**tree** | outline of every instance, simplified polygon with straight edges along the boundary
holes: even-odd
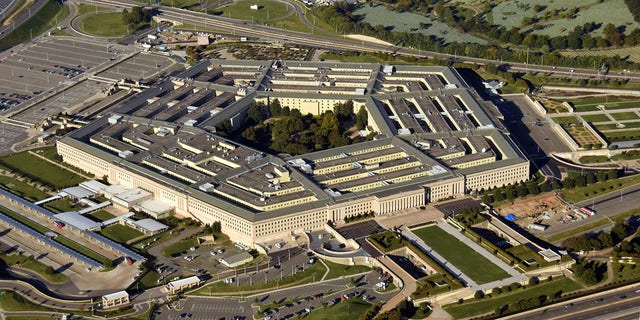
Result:
[[[615,169],[611,169],[607,171],[607,180],[613,180],[618,178],[618,174],[616,170]]]
[[[483,299],[485,295],[483,291],[481,290],[477,290],[474,294],[474,298],[478,300]]]
[[[534,286],[538,284],[539,284],[539,278],[535,276],[529,279],[529,286]]]
[[[213,221],[211,228],[213,233],[220,233],[222,232],[221,223],[220,221],[215,221],[214,223]]]
[[[368,124],[368,113],[365,107],[361,106],[356,115],[356,127],[359,129],[357,130],[361,130],[365,129]]]

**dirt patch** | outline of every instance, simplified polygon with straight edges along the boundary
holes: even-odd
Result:
[[[565,205],[559,200],[556,197],[552,192],[539,196],[523,199],[517,199],[512,203],[506,203],[495,208],[496,211],[502,216],[509,214],[514,214],[518,218],[517,223],[521,225],[525,225],[534,221],[536,217],[540,216],[543,211],[548,212],[551,216],[565,211]]]

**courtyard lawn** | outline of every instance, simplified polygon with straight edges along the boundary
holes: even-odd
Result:
[[[365,313],[371,306],[371,304],[360,299],[353,298],[338,303],[334,305],[321,308],[312,311],[309,315],[303,318],[310,320],[322,320],[345,319],[359,319],[361,315]]]
[[[619,121],[624,120],[631,120],[640,119],[640,117],[634,112],[621,112],[619,113],[610,113],[612,117]]]
[[[118,223],[116,223],[100,230],[99,233],[110,239],[120,243],[125,243],[130,240],[137,238],[145,234],[128,226],[123,225]]]
[[[12,193],[25,199],[31,201],[36,201],[44,199],[50,196],[49,195],[35,187],[30,185],[26,183],[15,179],[11,177],[4,176],[0,176],[0,188],[7,190]]]
[[[456,319],[466,318],[485,313],[492,312],[497,308],[511,303],[515,303],[523,299],[536,299],[541,296],[546,296],[548,301],[555,294],[559,292],[566,293],[574,291],[582,288],[577,283],[567,278],[562,278],[548,282],[543,282],[535,286],[525,289],[518,289],[509,293],[500,294],[492,298],[488,298],[478,301],[474,301],[460,305],[456,304],[449,304],[443,308]]]
[[[412,230],[412,232],[422,239],[428,245],[451,263],[460,269],[464,274],[468,276],[479,284],[487,283],[493,281],[508,278],[509,274],[466,245],[437,226],[433,226]]]
[[[0,158],[0,164],[17,172],[24,176],[47,185],[56,190],[75,185],[76,185],[86,180],[82,177],[55,165],[28,153],[29,152],[23,152]]]
[[[603,132],[607,140],[614,141],[618,141],[635,140],[640,139],[640,133],[636,130],[624,130],[620,131],[613,131]]]
[[[606,115],[604,114],[593,114],[591,115],[581,115],[584,120],[588,122],[608,122],[612,120]]]
[[[377,248],[383,252],[388,252],[402,247],[402,240],[394,233],[390,231],[385,231],[380,233],[376,234],[370,236],[369,239]]]
[[[77,205],[72,204],[68,199],[64,198],[63,198],[61,199],[60,199],[45,203],[43,206],[47,209],[55,213],[58,213],[72,211],[76,211],[80,209],[81,208],[80,206],[76,204]]]
[[[99,210],[88,214],[86,215],[89,217],[102,222],[103,221],[109,220],[116,217],[116,216],[104,210]]]
[[[576,117],[572,116],[565,116],[561,117],[552,117],[552,120],[557,123],[561,125],[576,124],[578,124],[578,120]]]

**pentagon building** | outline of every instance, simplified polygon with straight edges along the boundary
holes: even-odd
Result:
[[[224,232],[234,240],[250,245],[321,227],[330,220],[340,225],[347,216],[372,212],[382,215],[463,194],[467,191],[518,182],[529,178],[529,162],[513,143],[498,120],[500,115],[494,105],[481,99],[453,68],[349,63],[318,63],[290,61],[242,61],[210,60],[172,76],[120,103],[114,112],[75,131],[58,142],[58,151],[65,161],[125,188],[140,188],[153,194],[154,205],[129,205],[157,217],[173,214],[209,223],[220,220]],[[303,113],[321,114],[339,102],[353,101],[355,111],[364,106],[369,114],[367,132],[377,132],[376,138],[371,141],[296,156],[268,154],[215,134],[215,125],[227,120],[235,128],[241,128],[248,107],[254,101],[270,101],[277,98],[283,107],[299,109]]]

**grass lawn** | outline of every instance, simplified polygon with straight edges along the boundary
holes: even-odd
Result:
[[[437,226],[433,226],[412,230],[412,232],[422,239],[428,245],[450,262],[461,270],[464,274],[468,276],[479,284],[487,283],[496,280],[508,278],[509,274],[495,265],[478,253],[474,251],[469,247]]]
[[[31,151],[37,154],[55,162],[76,172],[80,172],[86,176],[92,177],[94,175],[81,169],[71,165],[63,161],[61,156],[57,152],[56,147],[52,146],[48,146],[40,148],[31,150]]]
[[[610,160],[608,156],[583,156],[579,158],[580,163],[596,163],[609,162]]]
[[[120,243],[125,243],[130,240],[144,235],[145,234],[128,226],[123,225],[118,223],[116,223],[100,230],[99,233],[110,239]]]
[[[236,19],[244,20],[258,24],[263,24],[266,22],[276,19],[284,18],[287,14],[287,5],[283,3],[274,1],[266,0],[257,1],[255,0],[241,0],[220,8],[213,13],[216,15]],[[258,10],[249,9],[251,5],[258,5]]]
[[[330,270],[325,279],[326,280],[337,278],[341,276],[347,276],[355,274],[358,274],[366,272],[371,271],[371,267],[356,265],[352,266],[339,264],[328,261],[323,262],[328,266]],[[320,262],[315,262],[318,263]]]
[[[628,177],[621,178],[604,182],[600,182],[582,187],[571,189],[562,189],[563,198],[568,201],[575,203],[588,199],[597,194],[602,194],[615,191],[640,182],[640,175],[636,175]]]
[[[101,13],[88,16],[80,22],[80,29],[88,34],[100,36],[124,36],[135,30],[129,30],[128,26],[123,21],[121,12],[113,12],[111,13]]]
[[[173,7],[198,11],[200,10],[200,1],[198,0],[162,0],[159,2],[163,5]],[[146,4],[150,3],[147,1],[139,1]],[[153,1],[154,3],[157,1]]]
[[[501,294],[489,299],[484,299],[476,302],[474,301],[460,305],[456,304],[445,305],[444,309],[456,319],[471,317],[477,315],[494,311],[498,307],[521,300],[521,299],[536,298],[543,295],[548,297],[552,296],[559,291],[566,293],[577,290],[581,288],[577,283],[567,278],[563,278],[550,282],[543,282],[527,289],[519,289],[510,293]]]
[[[576,117],[572,116],[563,116],[561,117],[552,117],[552,120],[557,123],[562,125],[563,124],[567,125],[570,124],[576,124],[578,123],[578,119]]]
[[[618,113],[611,113],[611,116],[617,120],[629,120],[640,119],[636,113],[634,112],[622,112]]]
[[[78,3],[76,4],[75,4],[78,10],[78,15],[81,15],[87,13],[104,11],[106,10],[113,11],[113,9],[99,6],[86,4]]]
[[[47,273],[47,266],[34,258],[22,255],[17,255],[14,254],[10,255],[0,255],[0,259],[2,259],[7,265],[12,266],[20,262],[21,268],[28,269],[36,272],[49,281],[55,283],[62,283],[68,280],[68,278],[65,274],[59,273]]]
[[[150,271],[145,274],[135,283],[130,286],[130,288],[136,288],[136,284],[139,283],[139,284],[138,288],[142,290],[158,286],[160,284],[156,281],[161,277],[159,273],[155,271]]]
[[[24,182],[16,180],[10,177],[4,176],[0,176],[0,187],[6,190],[27,200],[32,201],[36,201],[44,199],[50,196],[48,194]]]
[[[0,299],[0,309],[4,311],[50,311],[54,309],[52,309],[45,307],[32,303],[21,296],[11,291],[4,291],[5,293]]]
[[[31,220],[0,205],[0,213],[4,214],[21,223],[43,234],[51,230],[47,228],[46,228],[35,222]]]
[[[51,187],[56,190],[71,186],[76,185],[86,180],[84,178],[30,154],[27,152],[23,152],[0,158],[0,164],[13,170],[33,180],[38,181]]]
[[[116,217],[116,216],[104,210],[99,210],[91,213],[87,214],[88,217],[91,217],[99,221],[105,221]]]
[[[590,122],[606,122],[611,121],[609,117],[607,115],[603,114],[594,114],[590,115],[582,115],[582,117],[585,121]]]
[[[43,207],[55,213],[58,213],[70,211],[75,211],[80,210],[81,206],[76,204],[76,205],[72,204],[68,199],[64,198],[45,203]]]
[[[397,235],[390,231],[386,231],[370,236],[369,239],[375,246],[383,252],[388,252],[402,247],[403,246],[400,238],[397,237]]]
[[[269,292],[276,288],[283,288],[291,286],[311,283],[320,280],[326,271],[326,268],[320,263],[316,263],[301,271],[299,271],[293,275],[286,276],[281,279],[274,280],[264,283],[255,284],[251,286],[247,285],[238,286],[236,282],[232,284],[227,284],[222,281],[215,282],[200,288],[189,294],[192,295],[196,295],[207,296],[205,295],[220,296],[255,294],[263,292]]]
[[[605,138],[611,141],[619,141],[636,140],[640,138],[640,133],[636,130],[626,130],[624,131],[623,131],[604,132]]]
[[[360,299],[353,298],[345,301],[340,302],[334,305],[314,310],[303,319],[309,320],[322,320],[345,319],[357,319],[371,307],[371,304]]]
[[[35,37],[44,32],[55,25],[56,21],[61,21],[69,15],[69,7],[54,0],[48,0],[44,6],[39,10],[32,14],[31,18],[0,40],[0,50],[6,50],[18,44],[31,39],[31,36]]]

